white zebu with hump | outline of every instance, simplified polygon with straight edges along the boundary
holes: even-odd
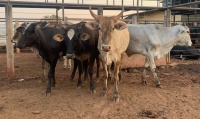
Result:
[[[100,53],[100,56],[99,56],[103,66],[104,70],[104,81],[103,94],[106,94],[107,90],[108,68],[109,70],[110,68],[111,64],[113,61],[115,66],[114,69],[114,99],[115,101],[119,101],[119,97],[117,84],[119,79],[118,75],[119,73],[121,63],[122,55],[126,50],[130,39],[129,34],[126,23],[118,20],[122,16],[123,10],[119,15],[115,16],[107,17],[94,14],[90,7],[90,12],[92,16],[97,22],[91,22],[86,24],[87,27],[93,29],[94,29],[98,28],[99,30],[98,49]]]
[[[146,84],[146,73],[145,68],[149,66],[153,74],[156,85],[156,86],[160,87],[161,85],[159,80],[155,71],[156,67],[154,60],[156,60],[160,58],[170,52],[174,45],[186,45],[191,46],[192,44],[189,32],[189,28],[186,26],[181,25],[177,25],[172,27],[164,27],[161,25],[152,24],[146,25],[134,25],[130,24],[129,23],[128,28],[130,35],[130,40],[129,45],[126,51],[127,55],[130,56],[134,54],[142,54],[146,57],[142,79],[142,83]]]

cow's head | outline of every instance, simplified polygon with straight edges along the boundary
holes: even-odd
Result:
[[[98,49],[103,51],[108,52],[112,49],[111,44],[112,40],[111,40],[114,35],[115,35],[114,32],[116,30],[122,30],[128,27],[127,26],[124,22],[118,22],[119,18],[123,15],[123,10],[116,16],[106,17],[98,15],[96,15],[96,14],[92,12],[91,7],[90,8],[90,13],[92,16],[96,21],[97,22],[91,22],[86,24],[87,27],[93,29],[99,29],[99,34]]]
[[[188,27],[185,25],[177,25],[178,29],[179,29],[178,32],[179,36],[179,40],[177,41],[177,45],[184,45],[191,46],[192,44],[190,35],[190,31]]]
[[[83,24],[85,24],[85,22],[83,23],[79,23],[75,25],[71,25],[67,26],[66,31],[65,29],[65,33],[64,35],[60,34],[56,34],[53,38],[55,40],[59,42],[63,41],[64,39],[67,49],[66,57],[69,59],[75,58],[76,56],[75,57],[75,52],[80,52],[81,54],[81,51],[76,51],[80,49],[81,49],[82,45],[82,41],[83,42],[87,41],[90,37],[90,35],[86,33],[82,33],[81,31],[82,31],[81,29]]]
[[[13,44],[14,43],[17,43],[19,40],[21,36],[25,29],[25,28],[28,24],[28,22],[26,22],[22,23],[18,28],[17,27],[15,33],[12,39]]]
[[[23,29],[21,33],[22,33],[22,34],[16,46],[18,48],[23,48],[27,47],[32,46],[34,42],[37,38],[36,34],[35,33],[36,25],[37,27],[38,23],[31,23],[29,24],[25,27]]]

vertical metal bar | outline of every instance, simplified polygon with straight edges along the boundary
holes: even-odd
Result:
[[[102,15],[103,17],[103,8],[101,7],[99,7],[97,11],[98,16],[99,15]]]
[[[8,78],[10,79],[14,79],[14,52],[13,43],[11,42],[11,38],[13,35],[13,31],[12,16],[12,5],[10,5],[9,3],[5,5],[5,10],[6,26],[6,42],[7,40],[6,45],[7,61],[7,68]]]
[[[79,4],[79,0],[77,0],[78,5]]]
[[[108,4],[108,0],[107,1],[107,6]]]
[[[16,33],[16,30],[19,26],[19,21],[17,20],[15,20],[15,24],[14,27]],[[16,53],[20,53],[20,49],[18,48],[16,48]],[[18,41],[20,39],[17,39],[17,43]]]
[[[82,4],[84,4],[83,0],[82,0]]]
[[[139,15],[138,12],[139,14],[139,9],[137,8],[137,23],[139,23]],[[137,0],[137,7],[139,6],[139,0]]]
[[[113,5],[115,5],[115,0],[113,0]]]
[[[56,20],[58,26],[58,10],[60,9],[56,8]],[[57,0],[56,0],[56,4],[57,2]]]
[[[134,0],[133,1],[133,7],[134,5]]]
[[[166,11],[165,9],[164,21],[164,25],[167,27],[171,27],[171,20],[170,22],[171,18],[171,11],[172,10],[168,9]],[[169,52],[166,56],[166,63],[169,64],[170,62],[170,54]],[[168,0],[166,0],[166,7],[168,7]]]
[[[143,6],[143,0],[141,0],[141,6]]]
[[[123,11],[121,19],[123,19],[124,7],[124,0],[122,0],[122,11]]]
[[[64,17],[64,11],[65,9],[63,5],[62,8],[62,14],[63,22],[65,18],[64,19],[65,15]],[[62,0],[62,4],[64,4],[64,0]]]

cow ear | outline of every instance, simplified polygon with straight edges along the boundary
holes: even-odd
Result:
[[[86,25],[85,26],[90,29],[93,30],[97,29],[98,28],[98,24],[95,22],[88,22],[84,24]]]
[[[21,26],[17,28],[16,31],[22,33],[22,30],[25,28]]]
[[[86,33],[82,33],[80,37],[81,39],[81,40],[85,41],[89,39],[90,37],[90,35]]]
[[[118,22],[114,25],[114,29],[115,28],[118,30],[122,30],[126,28],[127,28],[127,27],[126,23],[122,22]]]
[[[64,36],[61,34],[57,34],[53,36],[53,39],[56,41],[60,42],[64,40]]]
[[[180,28],[179,31],[180,34],[184,33],[184,29],[182,28]]]

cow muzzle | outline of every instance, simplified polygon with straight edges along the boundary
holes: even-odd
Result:
[[[74,59],[75,57],[75,55],[73,54],[66,54],[66,58],[69,59]]]
[[[14,43],[15,47],[17,43],[16,41],[12,39],[11,42]]]
[[[111,49],[111,45],[102,45],[101,50],[107,52],[109,52]]]

